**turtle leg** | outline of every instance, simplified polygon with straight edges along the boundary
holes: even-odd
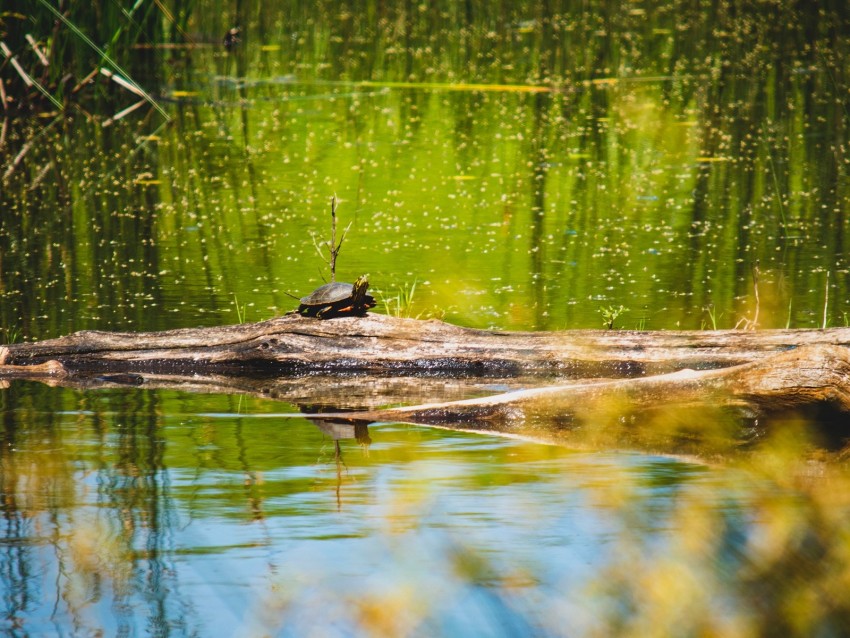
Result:
[[[335,316],[349,315],[356,316],[362,316],[366,314],[369,307],[371,306],[362,303],[360,304],[352,304],[339,309],[335,312]]]
[[[316,317],[322,319],[329,318],[332,313],[333,309],[333,305],[328,305],[318,310],[315,314]]]
[[[369,305],[360,303],[362,304],[353,304],[337,310],[334,315],[335,316],[349,315],[354,316],[363,316],[367,314],[368,308],[373,307]]]

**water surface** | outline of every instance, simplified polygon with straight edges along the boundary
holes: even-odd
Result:
[[[627,453],[583,453],[514,439],[383,423],[358,432],[359,439],[333,439],[307,420],[264,417],[264,412],[282,407],[217,395],[203,396],[147,391],[99,392],[88,396],[61,389],[37,391],[55,410],[15,408],[4,411],[3,486],[4,499],[0,567],[4,630],[12,635],[81,634],[255,635],[268,632],[299,636],[309,629],[332,635],[372,632],[380,621],[417,634],[510,635],[519,630],[561,634],[588,599],[586,585],[610,560],[610,550],[632,533],[662,537],[677,493],[698,486],[713,491],[711,470],[666,458]],[[642,504],[639,529],[627,529],[618,511],[602,502],[618,482],[638,477],[631,497]]]

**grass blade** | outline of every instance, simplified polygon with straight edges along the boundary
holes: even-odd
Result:
[[[101,56],[101,62],[105,61],[128,80],[136,89],[163,117],[166,121],[170,121],[170,117],[156,100],[130,79],[129,74],[125,71],[104,51],[99,47],[78,28],[60,12],[46,0],[38,0],[44,6],[52,13],[78,37]]]
[[[21,77],[27,86],[34,86],[40,92],[55,106],[62,112],[65,107],[45,88],[38,82],[31,77],[20,65],[12,53],[4,42],[0,41],[0,49]]]

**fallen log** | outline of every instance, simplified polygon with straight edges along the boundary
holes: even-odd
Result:
[[[814,422],[828,426],[843,446],[850,414],[850,329],[810,330],[683,332],[572,331],[548,333],[521,333],[466,329],[434,321],[418,321],[371,315],[364,318],[343,318],[326,321],[288,316],[254,324],[148,333],[82,332],[41,342],[0,346],[0,385],[22,377],[57,385],[81,388],[132,386],[246,394],[287,401],[316,423],[362,427],[370,422],[391,421],[476,429],[585,445],[588,432],[593,432],[593,447],[634,447],[703,454],[707,425],[729,413],[737,424],[803,413],[815,414]],[[667,410],[664,417],[700,430],[694,437],[672,436],[676,443],[658,442],[659,431],[670,432],[669,426],[639,429],[640,421]],[[716,438],[737,446],[737,435]],[[381,408],[397,402],[407,407]],[[584,440],[572,436],[581,429]]]
[[[624,379],[595,379],[507,392],[493,396],[367,411],[309,414],[311,422],[353,426],[378,422],[397,422],[490,432],[561,443],[577,449],[636,449],[701,458],[725,456],[759,440],[776,424],[791,424],[800,441],[805,440],[822,450],[846,450],[850,436],[850,350],[839,346],[817,345],[802,347],[749,363],[721,369],[697,371],[689,369],[655,376]]]
[[[736,408],[754,416],[793,411],[815,405],[828,405],[838,413],[850,414],[850,350],[838,346],[817,345],[802,347],[753,362],[721,369],[697,371],[689,369],[654,376],[613,380],[597,379],[506,392],[499,395],[439,403],[343,414],[348,419],[405,421],[430,424],[484,421],[516,421],[529,417],[556,417],[583,412],[595,414],[600,405],[617,405],[629,411],[650,409],[662,405],[707,405]]]
[[[819,330],[712,331],[607,331],[513,332],[462,328],[439,321],[425,321],[370,314],[365,317],[344,317],[326,321],[289,315],[258,323],[147,333],[84,331],[47,341],[0,345],[0,366],[31,366],[56,360],[69,375],[92,371],[170,374],[271,374],[275,375],[338,374],[470,376],[511,377],[523,374],[556,376],[561,378],[624,377],[659,374],[686,368],[705,370],[744,364],[804,345],[850,345],[850,328]]]
[[[742,413],[757,415],[815,405],[827,406],[831,414],[850,414],[848,361],[850,329],[683,332],[575,331],[536,333],[467,329],[436,321],[422,321],[377,315],[324,321],[290,315],[258,323],[149,333],[85,331],[46,341],[0,346],[0,379],[33,378],[67,386],[142,385],[149,387],[176,387],[208,392],[239,392],[291,402],[311,412],[334,412],[334,406],[357,411],[363,420],[401,420],[421,423],[519,421],[529,414],[554,416],[598,411],[601,405],[622,405],[626,411],[649,410],[660,405],[709,405],[733,407]],[[494,394],[494,387],[483,387],[483,379],[515,392],[462,401],[455,400],[473,394]],[[412,401],[430,405],[379,411],[378,406]]]

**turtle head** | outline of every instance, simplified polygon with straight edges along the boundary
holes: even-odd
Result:
[[[368,275],[362,275],[356,279],[353,285],[352,295],[355,305],[356,305],[364,299],[369,285],[368,280]]]

